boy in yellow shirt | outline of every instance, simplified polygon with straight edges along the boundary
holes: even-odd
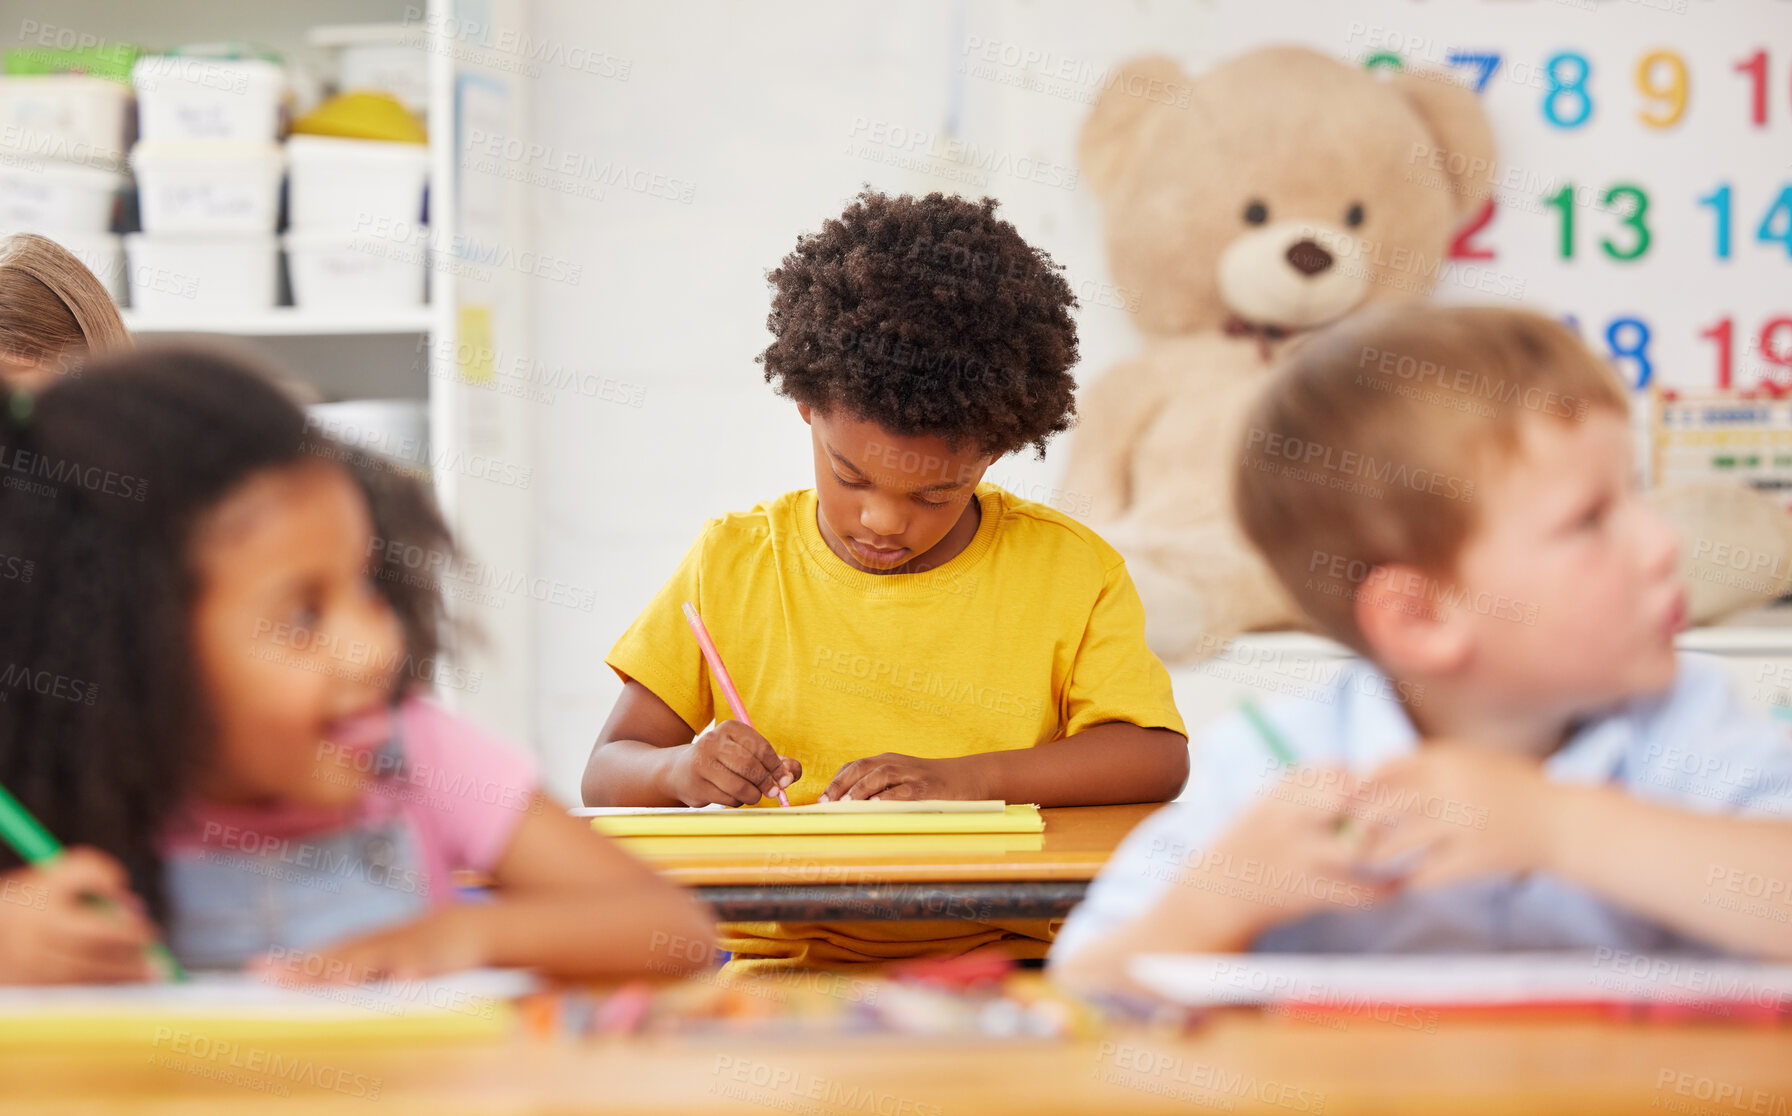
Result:
[[[1054,263],[995,215],[995,201],[866,193],[816,234],[804,236],[769,279],[775,289],[764,373],[810,425],[817,485],[709,522],[677,570],[606,658],[626,685],[588,760],[582,792],[587,805],[764,805],[781,788],[793,803],[867,798],[989,798],[1051,806],[1157,801],[1175,797],[1187,776],[1187,743],[1166,670],[1145,645],[1143,608],[1119,554],[1075,519],[981,481],[993,461],[1069,428],[1074,415],[1075,299]],[[1051,933],[1043,923],[940,922],[740,925],[725,929],[720,945],[741,960],[808,965],[956,954],[999,943],[1017,956],[1042,956]],[[756,730],[732,719],[681,613],[693,601],[727,662]]]

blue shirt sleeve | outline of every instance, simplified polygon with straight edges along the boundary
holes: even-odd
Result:
[[[1792,821],[1792,747],[1783,728],[1740,700],[1724,668],[1702,655],[1682,655],[1674,687],[1665,698],[1639,711],[1637,740],[1626,762],[1622,780],[1640,797],[1673,802],[1690,809]]]
[[[1273,769],[1243,716],[1234,713],[1215,724],[1204,736],[1194,795],[1160,809],[1135,828],[1118,847],[1056,937],[1050,956],[1055,965],[1093,942],[1144,916],[1160,899],[1184,866],[1197,859],[1254,798]]]

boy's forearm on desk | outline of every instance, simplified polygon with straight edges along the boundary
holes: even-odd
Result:
[[[1077,734],[1028,748],[984,753],[964,758],[978,767],[990,797],[1045,806],[1098,805],[1166,801],[1180,792],[1188,774],[1187,742],[1185,737],[1166,729],[1149,729],[1122,722],[1098,724]]]
[[[1750,878],[1780,883],[1782,898],[1792,882],[1792,822],[1697,813],[1637,799],[1607,787],[1575,787],[1562,837],[1554,843],[1551,868],[1613,901],[1686,934],[1732,949],[1780,959],[1792,959],[1792,936],[1772,913],[1792,907],[1768,900],[1751,909],[1746,892]],[[1730,887],[1732,878],[1741,881],[1739,890]],[[1728,896],[1737,902],[1720,904]]]
[[[614,740],[597,744],[588,762],[581,782],[581,796],[586,806],[632,805],[660,805],[675,806],[683,804],[665,787],[665,775],[681,746],[660,747],[638,740]]]
[[[1191,876],[1180,881],[1182,886],[1172,888],[1143,916],[1113,929],[1055,967],[1066,982],[1087,988],[1138,989],[1127,970],[1133,957],[1153,953],[1244,953],[1267,920],[1244,903],[1219,892],[1202,890]]]

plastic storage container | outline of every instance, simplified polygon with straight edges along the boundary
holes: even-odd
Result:
[[[375,90],[390,94],[412,112],[423,116],[428,104],[428,55],[425,48],[428,33],[425,27],[414,19],[409,22],[327,25],[310,28],[306,38],[312,45],[337,50],[337,88],[342,91]]]
[[[138,182],[140,214],[144,231],[154,233],[273,232],[278,218],[280,187],[285,165],[284,153],[278,145],[223,142],[197,142],[168,144],[143,142],[134,147],[130,160]]]
[[[352,230],[366,231],[377,221],[413,223],[421,220],[429,165],[428,149],[424,145],[294,134],[286,144],[291,172],[289,192],[289,226],[297,231]]]
[[[393,240],[363,233],[334,231],[310,232],[292,231],[283,237],[294,304],[308,311],[366,313],[417,307],[424,303],[427,256],[427,246],[419,239]]]
[[[267,60],[214,58],[197,55],[158,55],[139,58],[132,69],[132,82],[138,97],[140,141],[160,143],[200,140],[245,143],[271,143],[278,138],[286,81],[284,68]]]
[[[391,459],[416,468],[427,468],[429,463],[427,404],[420,400],[402,399],[369,399],[310,405],[306,409],[308,414],[327,435],[354,448],[381,454]]]
[[[115,169],[123,167],[134,123],[131,87],[112,81],[75,73],[0,77],[0,146],[18,150],[26,156]]]
[[[119,191],[130,182],[128,176],[118,171],[36,157],[0,146],[0,228],[9,231],[103,233],[111,229]]]
[[[200,235],[136,233],[124,236],[132,306],[146,316],[184,317],[219,311],[263,311],[275,306],[279,265],[277,239],[271,234]]]
[[[344,91],[371,89],[389,93],[411,111],[420,115],[425,113],[428,103],[428,57],[417,42],[423,37],[421,29],[409,29],[412,45],[367,44],[344,46],[340,54],[338,87]]]

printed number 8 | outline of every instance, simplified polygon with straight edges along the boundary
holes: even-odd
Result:
[[[1648,352],[1651,333],[1646,323],[1636,317],[1623,317],[1611,322],[1606,332],[1606,339],[1614,361],[1627,358],[1636,360],[1637,374],[1632,387],[1639,389],[1646,388],[1652,378],[1653,368]],[[1621,344],[1620,336],[1628,333],[1630,344]]]
[[[1576,52],[1563,52],[1550,56],[1545,65],[1551,85],[1543,101],[1543,114],[1550,123],[1560,128],[1573,128],[1585,124],[1592,114],[1592,101],[1585,84],[1590,74],[1590,66],[1586,57]],[[1572,119],[1563,119],[1558,110],[1559,100],[1565,96],[1571,96],[1579,101],[1578,112]],[[1575,72],[1571,79],[1564,79],[1559,70],[1565,64]]]

